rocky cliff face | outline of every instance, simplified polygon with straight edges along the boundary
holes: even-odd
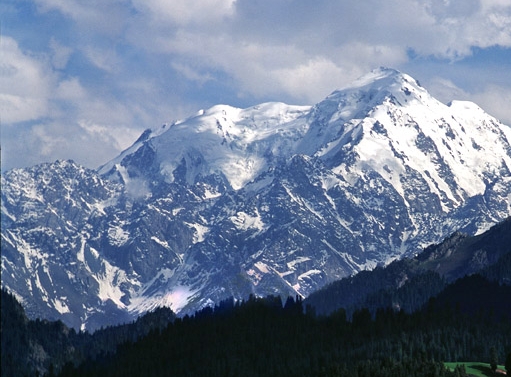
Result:
[[[250,294],[297,294],[306,296],[328,282],[418,251],[458,230],[475,235],[511,214],[511,131],[471,102],[455,102],[447,106],[432,98],[412,77],[390,69],[377,69],[354,83],[351,87],[336,91],[314,107],[291,106],[273,102],[242,110],[220,105],[173,124],[146,131],[130,148],[94,172],[68,161],[9,171],[2,178],[2,284],[19,297],[30,315],[62,319],[72,326],[92,328],[129,319],[162,304],[179,313],[190,312],[229,296],[242,298]]]

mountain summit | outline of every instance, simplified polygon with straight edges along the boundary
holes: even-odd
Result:
[[[230,296],[244,298],[251,294],[307,295],[329,282],[417,252],[459,230],[474,235],[511,215],[511,130],[470,102],[454,102],[446,106],[432,97],[414,78],[391,69],[380,68],[357,80],[351,86],[336,91],[312,107],[269,103],[242,109],[220,104],[183,120],[145,131],[132,146],[94,172],[68,161],[12,170],[2,176],[2,285],[20,297],[29,314],[62,319],[72,326],[92,328],[132,318],[161,304],[185,314]]]

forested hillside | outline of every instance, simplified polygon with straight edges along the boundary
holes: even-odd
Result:
[[[414,257],[397,260],[384,267],[378,267],[370,271],[363,271],[353,276],[336,281],[313,293],[305,300],[306,304],[314,306],[319,314],[327,314],[344,307],[349,315],[355,310],[366,307],[373,313],[379,308],[393,307],[395,309],[402,309],[410,313],[421,308],[431,298],[437,295],[450,283],[465,276],[477,273],[496,283],[511,285],[511,217],[482,234],[477,236],[470,236],[457,232],[452,235],[439,244],[429,246],[425,250]]]
[[[300,299],[288,298],[283,304],[279,297],[257,298],[253,296],[243,302],[226,301],[214,308],[207,308],[190,317],[178,318],[164,326],[154,326],[159,321],[146,321],[153,330],[136,338],[135,324],[102,330],[94,334],[75,334],[60,324],[28,321],[24,328],[31,331],[27,334],[22,331],[18,338],[36,340],[44,347],[51,343],[61,351],[49,354],[46,376],[76,377],[82,376],[287,376],[456,376],[459,371],[451,372],[443,368],[443,361],[490,360],[490,348],[495,348],[499,363],[503,364],[511,349],[511,319],[494,305],[499,302],[511,302],[511,287],[489,282],[479,275],[464,278],[448,286],[436,299],[432,299],[423,309],[412,314],[390,309],[379,309],[373,316],[368,309],[356,310],[349,320],[344,309],[327,316],[316,316],[312,307],[305,307]],[[26,364],[4,368],[7,352],[2,343],[2,376],[36,375],[25,368],[22,373],[18,373]],[[479,287],[476,297],[457,293],[470,291],[475,285]],[[2,332],[9,327],[2,314]],[[477,299],[477,310],[466,303]]]
[[[129,342],[120,347],[115,355],[109,355],[99,360],[86,362],[77,368],[68,367],[60,376],[301,376],[449,376],[455,374],[444,369],[441,361],[490,360],[490,347],[495,347],[500,363],[504,362],[506,353],[511,351],[511,320],[494,314],[492,306],[475,313],[463,313],[464,306],[455,300],[433,300],[422,310],[412,314],[390,310],[378,310],[373,318],[366,308],[355,312],[351,321],[347,320],[345,311],[341,310],[327,317],[317,317],[303,308],[301,300],[288,299],[283,307],[280,298],[270,297],[263,299],[252,297],[244,303],[224,302],[220,308],[203,310],[191,318],[178,319],[161,332],[153,332],[139,342]],[[501,287],[498,292],[486,291],[487,296],[496,292],[502,300],[511,300],[511,287]],[[480,277],[465,279],[456,284],[455,291],[480,282]]]
[[[244,301],[229,299],[214,307],[208,307],[190,316],[177,318],[169,308],[161,308],[147,314],[130,324],[104,328],[92,333],[74,331],[59,321],[29,320],[16,298],[3,289],[1,296],[2,376],[59,376],[63,377],[90,376],[362,376],[463,376],[461,368],[451,371],[444,368],[443,362],[475,361],[503,363],[511,358],[511,260],[509,237],[511,221],[507,220],[476,238],[456,233],[442,243],[428,248],[421,254],[341,280],[303,301],[299,296],[284,301],[278,296],[257,297],[253,295]]]
[[[146,335],[152,330],[165,328],[175,317],[171,310],[167,308],[161,308],[147,314],[130,324],[101,329],[92,334],[85,332],[77,332],[73,329],[69,328],[60,321],[34,320],[29,320],[26,316],[22,307],[13,296],[2,289],[1,294],[1,377],[33,376],[42,374],[50,370],[58,370],[67,362],[79,363],[86,359],[95,360],[98,356],[114,352],[119,344],[129,341],[133,342]]]

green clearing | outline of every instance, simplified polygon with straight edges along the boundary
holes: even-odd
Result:
[[[465,365],[465,370],[466,368],[467,375],[472,376],[483,377],[501,376],[505,373],[505,367],[502,365],[498,365],[497,373],[494,375],[490,368],[489,363],[475,362],[445,362],[444,365],[453,371],[457,365],[461,365],[461,364]],[[498,373],[500,369],[501,373]]]

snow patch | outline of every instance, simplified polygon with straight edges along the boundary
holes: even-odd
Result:
[[[291,270],[294,270],[297,263],[298,264],[303,263],[311,260],[311,258],[307,257],[300,257],[292,261],[287,263],[287,267]]]
[[[253,265],[256,267],[263,273],[265,273],[265,274],[270,272],[269,269],[269,267],[264,263],[260,261],[258,262],[257,262]]]
[[[172,214],[174,217],[178,215],[183,209],[184,211],[184,207],[180,207],[172,209]]]
[[[197,291],[185,286],[179,286],[179,285],[172,288],[170,291],[150,296],[140,296],[132,300],[132,305],[130,305],[130,312],[143,313],[162,306],[169,307],[174,313],[178,313],[186,306]]]
[[[178,312],[185,306],[186,306],[189,300],[195,292],[188,287],[178,286],[164,296],[162,301],[161,301],[164,306],[169,306],[174,312]]]
[[[80,248],[77,254],[77,260],[83,263],[85,263],[85,259],[84,254],[86,240],[83,238],[82,237],[81,244]]]
[[[125,272],[117,267],[112,265],[108,261],[104,260],[102,262],[102,267],[103,271],[92,275],[99,285],[99,289],[98,296],[103,303],[109,300],[113,301],[119,308],[125,308],[125,304],[120,300],[125,294],[121,290],[122,283],[128,282],[128,280]],[[130,280],[131,286],[135,283]]]
[[[124,230],[121,226],[115,226],[108,229],[108,235],[109,241],[112,246],[116,246],[118,247],[122,246],[127,243],[130,235],[128,231]]]
[[[69,313],[71,312],[65,301],[66,299],[67,301],[67,297],[61,297],[60,299],[56,298],[53,301],[53,305],[56,310],[61,314]]]
[[[263,231],[265,229],[265,225],[261,218],[261,217],[256,209],[256,215],[252,216],[244,212],[238,212],[236,216],[231,216],[230,219],[237,229],[241,230],[246,231],[250,229],[255,229],[259,231]]]
[[[270,273],[270,269],[272,268],[268,266],[268,265],[261,261],[259,261],[254,264],[254,267],[256,268],[252,268],[245,272],[252,278],[253,284],[257,286],[262,279],[264,275]]]
[[[155,236],[152,236],[151,239],[152,240],[156,243],[165,248],[166,249],[170,249],[170,248],[167,241],[161,240]]]
[[[194,244],[204,242],[205,238],[209,231],[208,227],[198,223],[186,223],[185,221],[185,224],[192,228],[196,229],[195,230],[193,241]]]
[[[222,194],[215,190],[208,187],[208,188],[205,189],[203,197],[205,199],[212,199],[220,197]]]

